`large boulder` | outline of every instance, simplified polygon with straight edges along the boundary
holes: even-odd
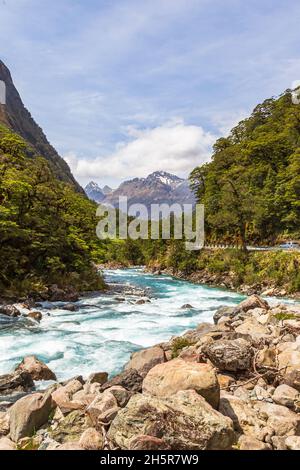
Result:
[[[262,340],[268,340],[272,339],[270,330],[267,326],[260,323],[254,318],[250,317],[250,318],[242,322],[241,325],[237,326],[235,329],[237,336],[249,340],[254,344],[258,344]]]
[[[294,388],[299,392],[300,392],[300,369],[292,369],[292,370],[285,374],[284,377],[284,383]]]
[[[56,380],[56,376],[49,368],[49,367],[34,356],[26,356],[22,361],[15,369],[17,371],[25,371],[29,373],[33,380]]]
[[[13,305],[0,305],[0,314],[5,315],[11,317],[17,317],[21,315],[21,312]]]
[[[123,408],[128,402],[134,392],[131,392],[127,390],[120,386],[113,386],[106,390],[105,392],[109,392],[115,397],[118,406]]]
[[[15,442],[24,437],[31,436],[33,432],[37,430],[48,421],[50,413],[53,408],[52,398],[50,394],[35,393],[24,397],[17,401],[10,409],[10,437]]]
[[[79,307],[76,305],[72,303],[66,303],[68,304],[64,304],[61,308],[63,310],[69,311],[71,312],[75,312],[79,310]]]
[[[254,437],[245,435],[241,435],[238,441],[238,446],[239,450],[243,451],[247,451],[252,450],[259,451],[270,450],[270,446],[267,444],[259,440]]]
[[[203,322],[198,325],[196,329],[190,330],[189,330],[182,336],[170,342],[173,347],[175,340],[175,345],[177,340],[187,339],[191,344],[195,344],[203,338],[203,337],[214,329],[214,327],[211,323],[207,323]]]
[[[209,449],[214,450],[231,448],[234,440],[232,421],[215,410],[198,394],[193,390],[185,390],[165,398],[160,398],[147,395],[138,394],[132,397],[125,408],[120,411],[112,423],[107,437],[117,446],[122,449],[130,449],[134,439],[141,435],[152,436],[162,440],[173,450],[202,450]]]
[[[138,392],[142,391],[142,385],[143,379],[141,375],[134,369],[128,369],[108,381],[102,386],[102,390],[105,390],[113,386],[117,385],[122,387],[129,391]]]
[[[109,410],[118,408],[118,404],[116,399],[113,394],[106,390],[104,393],[96,397],[93,401],[88,407],[86,411],[92,422],[96,427],[98,419],[104,415]]]
[[[63,410],[80,409],[84,407],[84,403],[80,400],[73,400],[73,396],[84,388],[80,381],[76,379],[72,379],[71,381],[67,382],[64,386],[60,386],[53,391],[52,392],[52,398],[53,402]]]
[[[276,388],[272,397],[273,401],[277,404],[285,406],[292,409],[300,409],[300,393],[295,389],[285,384],[281,384],[283,385],[280,385]]]
[[[243,339],[238,339],[234,340],[219,340],[207,345],[203,350],[203,351],[214,365],[219,369],[222,370],[234,372],[247,370],[251,367],[252,355],[253,355],[251,345],[250,343]]]
[[[215,313],[213,316],[214,323],[217,324],[221,319],[222,318],[226,319],[226,318],[230,319],[231,318],[235,315],[234,311],[234,307],[220,307]]]
[[[155,346],[150,348],[144,349],[140,351],[134,352],[131,356],[130,361],[126,364],[125,369],[133,369],[137,370],[139,374],[144,378],[150,370],[156,365],[162,363],[166,362],[165,354],[162,348]]]
[[[67,442],[63,444],[58,447],[56,447],[52,450],[63,451],[80,451],[84,450],[77,440],[73,442]]]
[[[195,390],[198,394],[202,396],[215,408],[219,405],[220,389],[215,371],[209,364],[190,362],[186,362],[181,359],[175,359],[166,363],[158,365],[151,369],[144,380],[143,385],[143,393],[159,397],[167,397],[172,395],[181,390]]]
[[[87,380],[87,384],[91,384],[96,383],[102,385],[106,383],[108,379],[108,373],[106,372],[98,372],[90,374]]]
[[[34,383],[32,377],[28,372],[24,371],[18,371],[11,374],[7,374],[0,376],[0,395],[8,395],[14,392],[26,392],[30,391],[34,387]]]

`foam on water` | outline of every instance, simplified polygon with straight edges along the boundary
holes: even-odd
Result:
[[[112,295],[102,294],[82,299],[77,304],[80,308],[76,313],[60,309],[61,303],[56,303],[57,309],[53,310],[53,305],[46,301],[41,309],[43,318],[40,324],[23,318],[15,320],[0,318],[0,374],[10,372],[24,356],[33,354],[46,363],[56,374],[60,381],[78,374],[85,376],[92,372],[105,371],[114,374],[120,371],[133,351],[167,340],[174,335],[178,335],[204,321],[212,321],[213,313],[221,306],[228,306],[238,304],[244,297],[238,294],[224,290],[206,287],[175,279],[169,276],[157,276],[145,273],[140,269],[127,269],[125,270],[113,270],[105,272],[107,282],[124,284],[148,290],[152,302],[139,305],[134,303],[137,298],[131,293],[125,295],[126,300],[121,302],[115,298],[118,294]],[[182,304],[192,304],[194,309],[182,309]]]

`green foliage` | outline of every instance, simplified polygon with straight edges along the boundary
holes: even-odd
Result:
[[[183,337],[179,337],[175,339],[174,339],[172,343],[172,357],[173,359],[178,357],[182,350],[186,347],[190,346],[194,344],[192,341],[187,338]]]
[[[220,139],[215,144],[213,157],[211,162],[195,169],[191,175],[191,185],[199,201],[205,204],[206,218],[206,239],[211,242],[220,242],[239,243],[245,247],[247,243],[273,243],[277,240],[291,237],[300,238],[300,106],[292,104],[291,95],[288,91],[277,99],[269,99],[255,108],[250,118],[243,120],[233,129],[228,137]]]
[[[275,317],[278,321],[291,320],[298,319],[297,315],[290,313],[286,313],[282,312],[274,315],[274,319]]]
[[[94,268],[92,262],[97,261],[101,243],[96,237],[95,228],[97,223],[96,214],[96,205],[82,195],[75,192],[72,187],[57,180],[54,176],[46,160],[41,157],[30,158],[30,149],[20,137],[1,127],[0,132],[0,295],[21,295],[30,292],[41,292],[47,285],[55,283],[63,287],[71,284],[76,288],[89,290],[103,287],[103,281]]]

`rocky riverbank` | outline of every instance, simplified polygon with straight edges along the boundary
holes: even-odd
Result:
[[[297,300],[300,300],[300,292],[290,293],[288,291],[288,287],[279,287],[271,283],[265,282],[252,284],[250,285],[241,283],[236,286],[236,276],[232,273],[211,273],[206,269],[192,272],[188,274],[182,271],[171,268],[166,268],[162,269],[156,265],[145,269],[156,275],[161,274],[171,275],[176,278],[188,281],[197,284],[203,284],[208,286],[225,288],[248,296],[256,294],[256,295],[278,297],[283,297],[288,296]]]
[[[271,307],[255,294],[235,307],[223,307],[214,314],[214,324],[204,323],[180,336],[169,341],[134,353],[122,373],[110,379],[105,371],[101,370],[84,379],[80,375],[63,383],[56,382],[55,373],[35,357],[26,357],[12,373],[0,377],[0,449],[38,449],[42,450],[109,449],[145,449],[200,450],[204,449],[265,450],[300,449],[300,305],[280,305]],[[33,385],[35,380],[54,380],[53,384],[41,392],[36,392]]]

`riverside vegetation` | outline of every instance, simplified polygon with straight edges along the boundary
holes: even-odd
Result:
[[[104,283],[92,264],[97,259],[98,241],[95,236],[95,228],[97,221],[95,214],[96,206],[83,195],[75,191],[71,185],[60,181],[55,177],[47,161],[42,157],[35,155],[31,146],[13,132],[2,126],[0,132],[0,251],[0,295],[7,297],[14,297],[28,294],[45,295],[48,287],[55,284],[62,288],[72,287],[73,289],[90,290],[103,288]]]

